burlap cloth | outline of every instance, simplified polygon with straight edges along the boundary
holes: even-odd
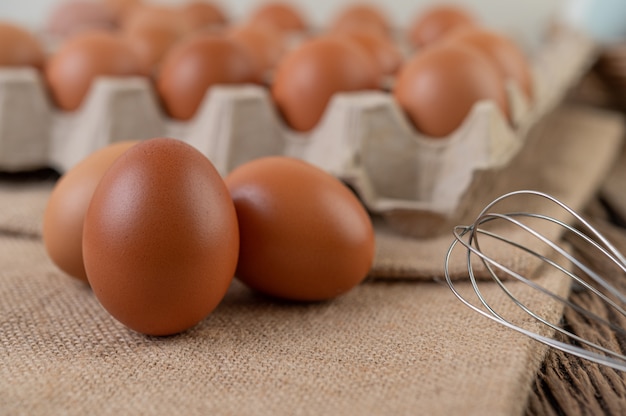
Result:
[[[451,241],[451,235],[420,241],[399,236],[379,227],[378,249],[371,280],[332,302],[304,305],[274,302],[255,295],[236,282],[216,311],[190,331],[170,338],[150,338],[129,331],[106,314],[88,288],[62,274],[48,261],[39,236],[41,215],[52,182],[15,180],[4,176],[0,182],[0,414],[203,414],[522,414],[531,384],[545,350],[535,342],[476,315],[460,303],[440,281],[444,254]],[[612,114],[564,107],[545,120],[534,132],[524,152],[487,188],[475,189],[474,209],[467,209],[468,219],[492,197],[513,189],[531,187],[549,192],[579,210],[594,193],[617,152],[622,133],[622,121]],[[526,287],[514,287],[520,297],[528,297],[531,307],[543,309],[549,318],[558,319],[561,309],[539,302]],[[557,292],[567,294],[568,286],[546,270],[540,269],[534,274]],[[485,295],[493,297],[503,313],[519,316],[513,304],[496,294],[496,287],[486,286]],[[522,199],[516,209],[540,209],[546,206],[526,206]],[[452,264],[460,274],[462,262]]]

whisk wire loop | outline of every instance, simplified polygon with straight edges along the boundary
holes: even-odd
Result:
[[[513,295],[493,269],[492,264],[500,270],[531,287],[563,303],[588,317],[611,327],[615,330],[626,334],[624,330],[605,320],[599,316],[575,304],[516,272],[506,267],[483,254],[479,249],[460,239],[456,242],[463,244],[468,250],[467,262],[471,284],[479,300],[492,316],[501,320],[506,320],[492,308],[480,291],[478,281],[475,276],[471,262],[471,254],[478,255],[492,278],[506,295],[520,308],[534,319],[556,331],[578,342],[600,350],[611,355],[615,355],[613,351],[590,342],[548,321],[535,313],[527,306]],[[530,249],[496,234],[480,229],[469,227],[456,227],[455,235],[459,228],[464,228],[465,233],[477,232],[487,234],[518,247],[542,260],[577,281],[584,282],[581,278],[552,260]],[[610,302],[602,293],[591,287],[598,295]],[[572,258],[566,251],[567,258]]]
[[[574,233],[589,243],[609,258],[612,254],[574,227],[551,217],[529,213],[515,213],[506,215],[494,213],[486,217],[505,220],[517,226],[547,245],[582,271],[594,281],[619,299],[622,303],[626,303],[626,296],[605,280],[596,272],[558,245],[534,229],[519,221],[515,220],[512,216],[524,216],[542,219],[559,225]],[[580,285],[603,299],[625,317],[626,311],[620,306],[599,290],[580,277],[561,266],[557,267],[557,263],[529,248],[505,238],[477,227],[476,222],[470,229],[470,241],[475,241],[476,249],[471,251],[478,255],[493,276],[491,265],[501,268],[501,265],[482,253],[479,245],[478,234],[488,235],[531,254],[566,274]],[[505,270],[506,274],[511,274],[511,270]],[[515,277],[521,280],[521,276],[517,275]]]
[[[500,276],[507,276],[522,283],[560,303],[587,318],[610,328],[621,336],[626,336],[626,330],[620,326],[565,298],[544,287],[531,278],[524,276],[482,251],[479,239],[490,238],[497,242],[509,245],[556,269],[583,290],[587,291],[598,298],[613,310],[626,317],[626,311],[623,306],[626,302],[626,296],[595,271],[545,235],[522,221],[528,219],[551,223],[567,231],[573,236],[583,241],[592,249],[609,260],[626,274],[626,258],[603,235],[581,216],[565,204],[550,195],[538,191],[528,190],[521,190],[502,195],[486,206],[471,225],[454,227],[453,231],[454,239],[445,256],[444,270],[446,282],[456,297],[471,309],[488,318],[547,345],[573,355],[626,372],[626,356],[621,353],[577,335],[559,325],[544,318],[514,295]],[[544,325],[554,334],[559,332],[567,341],[560,341],[551,336],[543,335],[513,322],[498,313],[481,291],[481,281],[476,275],[473,259],[478,259],[491,279],[517,307],[539,324]],[[542,214],[526,212],[514,212],[503,214],[491,211],[496,204],[503,200],[517,195],[534,196],[544,198],[555,204],[574,218],[585,232],[561,220]],[[457,289],[451,275],[449,266],[453,252],[461,246],[466,250],[466,266],[471,287],[478,300],[478,304],[469,300]],[[485,225],[493,222],[504,222],[519,229],[547,247],[560,256],[548,256],[526,245],[498,233],[485,229]],[[589,279],[585,279],[558,263],[554,258],[561,258],[574,266]]]

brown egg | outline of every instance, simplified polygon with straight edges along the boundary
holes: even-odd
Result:
[[[267,25],[283,32],[302,32],[308,30],[308,24],[300,11],[292,4],[284,2],[269,2],[263,4],[253,12],[248,23],[252,25]]]
[[[128,29],[122,34],[136,54],[140,62],[142,70],[145,74],[154,74],[163,58],[166,54],[181,38],[180,34],[166,26],[152,25],[154,26],[145,25],[147,26],[136,26]]]
[[[121,24],[123,30],[128,31],[142,27],[158,27],[172,31],[177,36],[181,37],[190,33],[193,29],[189,24],[182,11],[177,8],[160,5],[144,4],[132,8],[125,16]]]
[[[268,26],[255,25],[257,26],[246,25],[235,28],[228,32],[228,36],[244,47],[251,57],[254,65],[255,79],[260,82],[264,81],[269,70],[273,69],[284,53],[286,49],[283,38],[279,32]]]
[[[183,10],[172,7],[145,4],[133,7],[126,15],[122,27],[124,36],[140,59],[143,71],[147,74],[154,75],[157,68],[163,58],[169,50],[184,37],[188,35],[193,29],[184,14]]]
[[[113,12],[118,23],[122,21],[125,17],[127,13],[131,12],[134,8],[142,5],[142,0],[104,0],[104,4]]]
[[[74,111],[81,105],[93,82],[98,76],[135,76],[143,74],[140,62],[130,45],[119,36],[106,32],[88,32],[73,37],[64,43],[61,47],[50,59],[46,67],[46,77],[53,99],[60,108],[67,111]]]
[[[503,35],[483,28],[475,27],[471,27],[462,29],[456,31],[446,38],[446,41],[454,42],[458,42],[475,48],[489,58],[505,80],[512,80],[517,83],[528,98],[533,98],[533,83],[530,68],[527,60],[524,54],[518,46],[511,40]]]
[[[416,55],[404,64],[399,73],[394,88],[394,96],[418,129],[425,134],[434,137],[447,136],[459,127],[468,115],[474,104],[481,100],[492,100],[508,116],[508,107],[505,90],[504,81],[492,63],[482,54],[472,48],[454,43],[442,43],[433,46]]]
[[[337,179],[320,169],[303,161],[284,157],[266,157],[242,165],[227,176],[226,183],[235,204],[240,232],[240,254],[236,273],[236,277],[251,288],[268,295],[289,300],[304,301],[316,301],[334,298],[345,293],[365,279],[373,261],[375,246],[373,229],[369,216],[354,194]]]
[[[103,148],[93,153],[71,169],[61,177],[55,186],[50,196],[44,213],[43,224],[43,240],[49,257],[59,268],[69,275],[83,281],[88,282],[83,261],[82,246],[83,220],[96,187],[107,169],[124,152],[137,143],[137,141],[116,143]]]
[[[307,41],[284,57],[276,68],[272,88],[272,94],[275,102],[289,126],[298,131],[308,131],[315,127],[321,118],[332,96],[337,93],[372,89],[376,89],[380,82],[380,74],[374,61],[364,50],[345,38],[336,36],[328,36]]]
[[[410,25],[408,35],[409,42],[416,47],[424,47],[432,44],[441,39],[452,31],[465,26],[473,26],[477,24],[474,18],[466,11],[458,6],[446,5],[436,5],[418,15],[414,22]]]
[[[403,61],[403,57],[399,49],[387,38],[368,31],[356,30],[344,33],[347,37],[366,50],[366,51],[374,60],[381,74],[388,75],[394,74],[398,69]]]
[[[5,22],[0,22],[0,66],[30,66],[42,69],[45,57],[42,46],[38,39],[32,33],[18,26]]]
[[[151,139],[139,143],[120,156],[102,178],[95,191],[85,217],[83,235],[83,254],[88,279],[96,297],[111,315],[133,330],[150,335],[170,335],[186,330],[205,318],[220,303],[232,280],[237,263],[239,240],[236,212],[224,182],[209,160],[192,146],[176,139]]]
[[[170,50],[163,60],[157,84],[158,91],[163,101],[166,110],[171,117],[181,120],[188,120],[194,116],[207,91],[211,86],[221,84],[236,84],[254,82],[255,74],[252,61],[245,48],[232,39],[206,34],[199,34],[188,38],[177,44]]]
[[[228,22],[226,16],[222,9],[215,4],[204,1],[192,1],[182,6],[181,10],[184,18],[189,26],[194,30],[200,29],[215,25],[224,25]]]
[[[60,3],[56,6],[48,17],[47,26],[47,31],[53,35],[62,36],[71,36],[84,31],[97,29],[100,30],[114,30],[117,26],[115,13],[105,4],[87,0],[74,0]]]
[[[341,32],[357,30],[361,32],[363,28],[367,28],[367,33],[388,36],[391,30],[391,25],[388,18],[384,12],[373,5],[360,3],[356,3],[347,7],[341,12],[337,16],[331,26],[331,30]]]

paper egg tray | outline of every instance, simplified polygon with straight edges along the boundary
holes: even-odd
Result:
[[[331,101],[321,121],[315,129],[305,134],[291,131],[279,116],[266,88],[254,85],[213,87],[208,92],[195,117],[189,122],[177,122],[165,117],[149,80],[141,78],[116,79],[102,78],[96,81],[81,108],[73,113],[60,112],[51,105],[39,74],[31,69],[0,69],[0,170],[17,171],[50,166],[63,173],[95,150],[115,141],[166,136],[186,141],[208,156],[223,176],[246,161],[269,155],[286,155],[304,159],[322,168],[348,183],[358,194],[371,213],[383,217],[399,231],[418,237],[428,237],[448,230],[464,201],[471,197],[470,190],[508,164],[523,146],[527,131],[560,101],[570,86],[579,79],[591,63],[595,53],[594,44],[582,35],[565,29],[555,33],[531,61],[535,83],[533,103],[529,104],[516,85],[511,83],[507,90],[512,113],[512,122],[508,121],[492,101],[478,102],[462,125],[448,137],[435,139],[420,134],[410,123],[389,92],[366,92],[337,94]]]

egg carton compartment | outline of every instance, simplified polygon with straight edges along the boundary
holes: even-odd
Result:
[[[165,123],[152,89],[146,78],[101,78],[96,81],[86,97],[82,106],[76,112],[64,112],[56,109],[48,96],[40,74],[34,68],[0,69],[0,171],[22,171],[44,167],[51,167],[61,172],[65,172],[92,152],[113,142],[132,139],[139,140],[162,135],[165,130]]]
[[[535,85],[533,101],[529,103],[516,84],[509,83],[507,92],[512,115],[509,121],[492,101],[477,102],[460,128],[445,138],[428,138],[414,128],[388,91],[372,91],[336,94],[332,99],[318,125],[309,133],[298,133],[289,128],[279,116],[267,88],[255,85],[217,86],[210,89],[193,119],[186,122],[173,121],[165,116],[151,84],[146,78],[101,78],[96,81],[80,109],[71,113],[59,111],[51,104],[39,74],[34,69],[0,70],[0,170],[13,171],[49,166],[63,173],[94,151],[112,142],[163,136],[175,137],[191,144],[208,157],[223,176],[248,160],[271,155],[285,155],[304,159],[345,181],[356,191],[372,214],[382,216],[398,231],[419,237],[428,237],[447,230],[476,187],[498,173],[523,147],[526,134],[538,120],[560,102],[568,89],[577,81],[592,62],[597,48],[585,35],[569,30],[561,30],[554,33],[531,61]]]

